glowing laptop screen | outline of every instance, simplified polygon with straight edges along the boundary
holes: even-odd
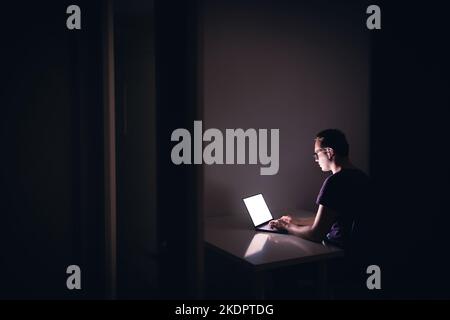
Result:
[[[244,202],[254,224],[256,226],[273,219],[269,209],[261,193],[257,195],[253,196],[243,199]]]

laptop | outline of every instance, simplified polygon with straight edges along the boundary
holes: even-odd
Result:
[[[262,194],[257,194],[243,199],[245,205],[254,225],[255,230],[269,232],[284,233],[288,232],[285,230],[280,230],[273,228],[269,225],[270,221],[274,220],[272,215],[264,199]]]

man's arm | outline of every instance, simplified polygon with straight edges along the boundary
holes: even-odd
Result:
[[[288,215],[282,217],[278,219],[280,219],[284,221],[289,224],[290,223],[292,223],[296,225],[303,226],[311,225],[314,223],[315,217],[315,216],[303,218],[295,217]]]
[[[317,242],[321,242],[325,237],[331,228],[337,217],[337,213],[333,210],[322,205],[319,205],[319,207],[313,223],[311,225],[303,226],[299,226],[292,223],[288,223],[282,220],[281,219],[273,222],[272,224],[275,228],[288,230],[286,231],[291,234],[298,236],[305,239]]]
[[[315,220],[315,216],[311,216],[311,217],[302,218],[296,217],[292,217],[292,223],[299,226],[309,226],[313,225],[313,224]]]

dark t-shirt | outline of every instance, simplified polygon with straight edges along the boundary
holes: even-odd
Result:
[[[324,182],[317,198],[316,203],[322,205],[335,211],[338,215],[337,220],[333,225],[327,236],[328,240],[342,247],[344,247],[349,238],[352,228],[353,222],[359,218],[362,208],[367,208],[367,203],[369,195],[369,178],[363,171],[356,169],[341,169],[340,171],[328,177]]]

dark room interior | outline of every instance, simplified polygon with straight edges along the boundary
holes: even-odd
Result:
[[[299,210],[316,213],[318,192],[329,173],[321,172],[312,156],[316,134],[326,128],[340,128],[349,140],[351,162],[369,176],[372,184],[364,255],[369,263],[381,267],[382,290],[368,290],[350,299],[450,299],[448,225],[448,141],[449,74],[448,26],[445,8],[440,2],[376,1],[382,12],[382,29],[370,31],[366,25],[368,1],[208,0],[129,0],[75,1],[81,12],[81,29],[68,30],[66,9],[74,3],[65,1],[4,1],[1,28],[0,140],[2,147],[0,166],[0,300],[127,300],[131,299],[160,300],[290,300],[341,299],[338,289],[321,290],[324,279],[333,283],[333,269],[345,255],[345,251],[315,243],[310,246],[281,234],[256,233],[242,198],[261,193],[275,217]],[[202,121],[203,129],[214,128],[219,132],[238,128],[279,129],[279,169],[275,175],[261,175],[259,164],[174,164],[171,153],[176,142],[170,137],[179,127],[194,133],[194,121]],[[265,248],[297,247],[306,257],[300,266],[298,258],[258,264],[263,255],[247,258],[258,242]],[[214,221],[231,221],[240,227],[220,246],[216,243],[221,231],[212,227]],[[81,290],[68,290],[69,265],[81,268]],[[252,232],[253,247],[231,245]]]

